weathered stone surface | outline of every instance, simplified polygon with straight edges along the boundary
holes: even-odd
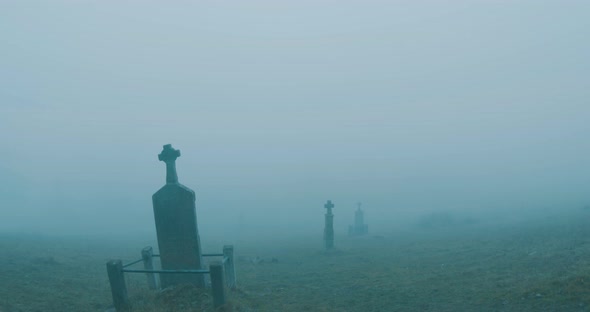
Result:
[[[162,269],[168,270],[183,269],[201,269],[202,260],[200,239],[198,231],[194,191],[178,182],[175,163],[176,159],[181,153],[166,144],[158,159],[166,163],[167,173],[166,184],[152,196],[154,214]],[[162,288],[177,284],[190,283],[200,287],[204,287],[204,276],[200,274],[161,274],[160,279]]]

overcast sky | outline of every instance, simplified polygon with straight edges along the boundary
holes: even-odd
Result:
[[[279,224],[310,223],[321,231],[325,199],[335,201],[336,227],[344,228],[351,222],[356,201],[363,201],[369,222],[386,224],[400,215],[439,209],[459,209],[465,211],[539,209],[590,204],[590,39],[590,1],[459,1],[269,1],[48,1],[4,0],[0,4],[0,225],[8,230],[45,231],[89,229],[111,231],[113,227],[153,230],[151,196],[165,181],[165,166],[156,159],[164,144],[170,143],[183,152],[177,163],[180,182],[196,190],[200,228],[209,229],[223,218],[255,224],[264,214]]]

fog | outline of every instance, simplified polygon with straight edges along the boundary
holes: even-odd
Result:
[[[165,165],[156,158],[166,143],[182,151],[177,163],[179,182],[195,190],[200,236],[214,235],[235,238],[238,232],[249,230],[269,236],[307,233],[321,235],[325,200],[333,200],[336,233],[344,233],[352,220],[357,201],[361,201],[372,233],[414,224],[423,215],[436,211],[493,222],[566,213],[590,203],[590,147],[589,62],[590,1],[260,1],[25,1],[0,2],[0,231],[53,234],[130,234],[155,233],[151,197],[165,182]]]

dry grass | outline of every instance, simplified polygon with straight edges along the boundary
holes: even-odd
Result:
[[[245,242],[236,247],[239,289],[229,293],[229,304],[222,310],[229,311],[526,311],[590,311],[590,217],[581,213],[573,217],[500,227],[470,225],[462,228],[423,230],[418,233],[400,232],[385,233],[383,237],[370,236],[357,238],[337,237],[338,250],[323,252],[316,238],[271,243]],[[0,254],[0,311],[104,311],[109,308],[111,300],[105,265],[110,256],[119,256],[126,260],[138,258],[141,247],[137,242],[121,242],[8,235],[0,235],[0,246],[4,252]],[[210,291],[185,286],[157,293],[147,290],[145,276],[128,274],[128,286],[135,311],[212,311]],[[265,261],[252,261],[256,256]]]

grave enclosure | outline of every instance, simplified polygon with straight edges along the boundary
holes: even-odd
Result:
[[[204,276],[209,273],[214,306],[218,307],[225,304],[225,287],[236,288],[233,245],[225,245],[222,253],[202,254],[198,230],[194,191],[178,182],[178,178],[176,170],[176,160],[180,155],[180,151],[175,149],[169,144],[163,146],[163,151],[158,155],[158,159],[166,164],[166,184],[153,195],[152,199],[159,251],[159,254],[154,254],[152,248],[148,246],[141,250],[141,259],[125,264],[120,260],[111,260],[106,264],[115,310],[120,311],[128,310],[131,306],[128,298],[125,280],[125,273],[139,273],[146,274],[148,287],[152,289],[159,289],[181,284],[190,284],[200,287],[207,287]],[[208,269],[203,268],[203,257],[217,257],[222,260],[211,262]],[[160,257],[161,269],[154,269],[153,257]],[[143,269],[130,269],[129,267],[143,262]]]

